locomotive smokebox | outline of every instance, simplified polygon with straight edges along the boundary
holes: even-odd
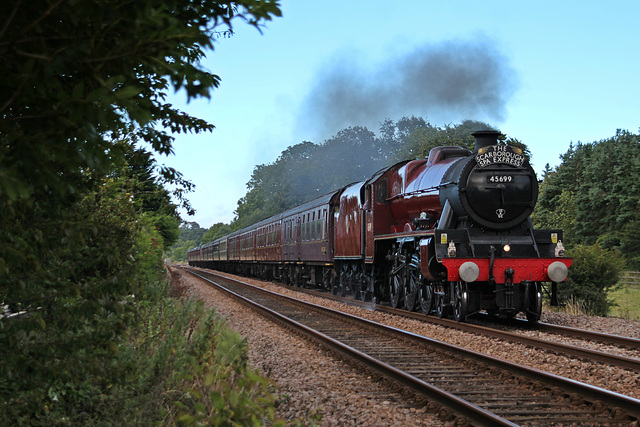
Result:
[[[480,130],[482,131],[477,131],[471,134],[475,137],[475,145],[474,152],[477,153],[482,148],[487,146],[498,145],[498,139],[500,132],[493,130]]]

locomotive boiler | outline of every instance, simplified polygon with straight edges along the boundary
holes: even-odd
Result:
[[[460,147],[435,147],[426,159],[401,162],[382,170],[366,181],[354,184],[189,251],[189,264],[326,289],[334,292],[376,302],[387,302],[393,306],[445,316],[451,314],[460,322],[479,310],[509,318],[523,312],[530,321],[538,321],[542,312],[542,282],[560,282],[566,279],[571,260],[565,257],[561,230],[535,230],[529,217],[537,202],[538,184],[535,173],[520,150],[498,142],[498,131],[480,131],[473,134],[477,142],[473,152]]]

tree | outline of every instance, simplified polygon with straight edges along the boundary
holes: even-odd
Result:
[[[232,225],[232,229],[236,230],[283,211],[287,209],[312,199],[319,190],[313,186],[320,181],[316,178],[317,169],[313,162],[316,153],[319,148],[316,144],[305,141],[285,149],[274,163],[256,166],[247,185],[248,190],[245,196],[238,201],[238,206],[235,212],[237,218]]]
[[[604,248],[619,248],[623,229],[629,222],[640,221],[640,213],[637,208],[640,203],[640,185],[638,181],[640,174],[640,136],[619,129],[614,137],[592,144],[593,149],[588,163],[584,164],[579,191],[576,198],[576,234],[581,243],[592,244],[599,240]]]
[[[459,146],[473,150],[475,143],[475,138],[471,135],[474,131],[491,128],[488,124],[481,122],[466,120],[457,125],[448,124],[443,127],[437,127],[429,124],[425,126],[413,128],[410,132],[406,129],[400,128],[400,133],[404,143],[403,149],[399,150],[399,157],[397,160],[421,158],[426,158],[432,148],[439,146]],[[403,126],[402,121],[398,125]]]
[[[313,160],[317,163],[314,184],[316,189],[315,193],[316,197],[351,183],[367,179],[377,171],[386,165],[387,160],[383,153],[381,143],[374,133],[365,127],[353,126],[342,130],[322,144],[317,157]]]
[[[184,89],[188,99],[210,96],[210,91],[219,85],[219,77],[204,69],[199,62],[213,46],[212,39],[221,31],[232,31],[232,18],[239,18],[254,26],[281,14],[276,0],[200,1],[170,0],[156,4],[123,0],[85,0],[73,1],[36,0],[0,3],[0,67],[3,77],[0,81],[0,176],[0,195],[14,200],[32,195],[40,189],[62,192],[73,191],[79,183],[75,180],[84,170],[91,169],[106,172],[114,153],[111,134],[137,128],[142,139],[158,153],[167,154],[172,152],[173,133],[211,131],[213,125],[179,111],[165,101],[170,86],[177,90]]]
[[[114,158],[120,162],[111,166],[111,171],[108,176],[118,180],[121,190],[129,194],[139,211],[145,213],[149,224],[158,230],[163,240],[163,250],[167,250],[178,240],[180,217],[176,205],[172,200],[171,194],[165,187],[166,183],[174,186],[173,194],[187,211],[192,210],[189,202],[184,198],[183,194],[192,190],[193,184],[183,178],[179,172],[172,173],[170,177],[166,177],[163,168],[158,166],[152,154],[144,148],[137,147],[135,131],[129,134],[114,146],[121,151],[121,156]]]
[[[571,145],[566,153],[561,156],[562,162],[555,171],[546,171],[540,190],[540,196],[533,216],[535,225],[542,227],[560,227],[564,229],[566,242],[570,245],[575,244],[593,245],[597,242],[602,248],[619,250],[629,263],[637,265],[637,252],[634,248],[640,247],[640,239],[633,224],[640,223],[640,137],[627,131],[618,130],[615,136],[608,139],[586,144]]]
[[[164,184],[176,183],[178,201],[190,186],[177,171],[156,164],[151,156],[171,153],[175,133],[212,131],[211,124],[177,110],[165,101],[169,90],[183,90],[189,99],[209,96],[220,80],[199,64],[220,31],[232,32],[232,19],[240,19],[256,27],[280,13],[276,0],[202,1],[169,0],[158,3],[123,0],[36,0],[30,1],[0,2],[0,169],[0,303],[14,315],[0,317],[0,418],[27,425],[80,424],[86,415],[99,419],[101,392],[109,388],[111,381],[121,381],[110,370],[118,350],[117,339],[134,315],[132,306],[125,302],[139,293],[144,283],[162,271],[162,249],[175,239],[176,211]],[[141,143],[150,146],[150,152],[133,147]]]
[[[194,240],[181,240],[175,244],[171,251],[169,255],[173,263],[178,262],[183,262],[187,261],[188,255],[189,250],[198,246]]]
[[[206,231],[202,237],[202,244],[213,241],[230,233],[231,229],[229,224],[225,224],[220,222],[213,225]]]
[[[592,146],[579,143],[575,147],[572,143],[566,153],[560,156],[562,161],[561,165],[556,170],[552,170],[547,166],[544,171],[543,180],[540,186],[538,201],[532,216],[534,225],[539,228],[562,228],[565,235],[565,244],[570,245],[577,241],[575,232],[576,224],[576,213],[575,200],[580,188],[583,177],[584,165],[588,164],[592,151]]]

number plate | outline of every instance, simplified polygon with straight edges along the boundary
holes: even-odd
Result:
[[[490,183],[509,183],[513,182],[514,179],[512,175],[508,175],[496,174],[487,177],[487,182]]]

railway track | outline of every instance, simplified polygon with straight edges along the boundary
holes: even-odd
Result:
[[[535,325],[530,325],[525,321],[518,321],[521,327],[547,333],[550,333],[567,337],[581,339],[588,339],[592,341],[610,345],[614,345],[640,351],[640,339],[604,333],[563,326],[544,323],[539,323]]]
[[[526,320],[511,319],[510,321],[500,321],[500,319],[491,319],[487,316],[480,316],[483,324],[471,322],[463,323],[448,319],[416,312],[410,312],[384,305],[375,305],[375,310],[435,324],[467,332],[491,337],[525,345],[580,359],[593,361],[630,370],[636,372],[640,372],[640,359],[636,357],[631,357],[603,351],[527,335],[516,331],[503,330],[486,324],[498,324],[510,326],[523,331],[533,330],[547,334],[552,334],[592,343],[597,343],[622,348],[640,355],[640,340],[633,338],[562,326],[543,323],[532,325]],[[297,291],[316,296],[370,309],[373,304],[348,297],[342,297],[315,290],[303,288],[295,288]],[[281,285],[290,289],[288,285]]]
[[[475,425],[517,425],[584,424],[614,424],[627,425],[640,419],[640,401],[533,369],[504,361],[349,315],[290,298],[218,276],[215,281],[244,303],[256,308],[269,317],[311,337],[361,365],[429,400],[443,406],[441,415],[455,413],[459,421],[465,420]],[[192,273],[212,283],[201,270]]]

